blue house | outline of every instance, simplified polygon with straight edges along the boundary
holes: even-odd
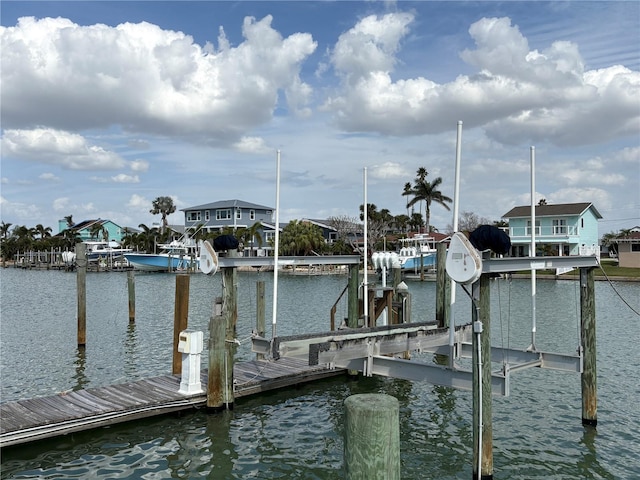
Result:
[[[256,232],[260,234],[262,241],[262,248],[268,248],[275,235],[274,216],[275,212],[273,208],[236,199],[214,202],[181,209],[185,215],[185,231],[191,231],[201,229],[207,232],[220,232],[227,228],[235,230],[243,228],[250,228],[258,222],[261,226]],[[248,246],[252,251],[256,240],[254,236],[249,245],[244,245],[246,250]]]
[[[567,204],[539,205],[535,206],[535,230],[536,256],[599,255],[598,236],[598,220],[603,218],[592,203],[569,203]],[[509,234],[512,245],[511,256],[531,256],[531,231],[532,227],[530,206],[516,206],[501,217],[509,222]]]
[[[92,241],[114,241],[120,243],[124,234],[124,229],[110,220],[98,219],[91,220],[86,220],[78,222],[71,226],[68,226],[66,220],[59,220],[58,222],[59,234],[70,228],[76,230],[79,237],[83,242]],[[99,231],[101,232],[98,236],[92,235],[92,233]]]

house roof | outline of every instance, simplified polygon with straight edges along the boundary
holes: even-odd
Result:
[[[300,221],[305,222],[309,222],[322,228],[324,228],[330,230],[337,231],[335,228],[330,225],[328,220],[304,218]]]
[[[636,231],[632,231],[626,236],[624,236],[616,237],[611,240],[613,240],[619,243],[640,243],[640,232]]]
[[[597,210],[592,203],[584,202],[580,203],[555,204],[549,205],[536,205],[535,210],[536,217],[570,215],[580,215],[590,208],[591,208],[597,218],[602,218],[601,214]],[[531,217],[531,205],[527,206],[518,206],[513,208],[502,216],[502,218],[506,218]]]
[[[229,200],[223,200],[211,203],[189,207],[180,210],[182,211],[197,210],[230,208],[237,207],[241,208],[256,209],[273,210],[273,208],[236,199]]]

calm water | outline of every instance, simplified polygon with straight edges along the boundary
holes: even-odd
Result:
[[[211,415],[200,411],[123,424],[2,450],[1,478],[96,478],[330,479],[342,477],[342,405],[345,398],[355,393],[383,392],[397,397],[400,403],[402,479],[472,478],[471,393],[419,383],[379,378],[345,381],[341,378],[305,385],[298,389],[239,400],[233,412]],[[170,372],[175,275],[141,274],[136,276],[136,324],[129,327],[126,275],[117,272],[87,275],[87,348],[83,355],[76,348],[75,274],[60,272],[42,272],[0,269],[1,305],[0,340],[1,380],[0,400],[7,401],[132,380]],[[510,398],[493,397],[494,478],[599,479],[640,479],[640,383],[636,377],[640,361],[640,318],[621,301],[607,282],[596,282],[598,378],[598,428],[581,427],[580,375],[531,368],[512,377]],[[347,276],[305,277],[280,277],[277,334],[328,331],[329,309],[347,283]],[[537,292],[538,349],[573,354],[578,343],[579,292],[575,281],[539,281]],[[524,349],[530,342],[530,285],[527,280],[499,281],[492,283],[492,344]],[[255,322],[255,281],[266,281],[268,324],[271,318],[271,273],[239,274],[239,359],[253,359],[248,339]],[[221,294],[221,277],[191,276],[189,327],[205,330],[215,297]],[[414,321],[433,319],[435,309],[435,283],[409,282]],[[614,283],[616,289],[636,310],[640,310],[640,283]],[[465,293],[458,290],[455,317],[460,324],[469,320],[470,305]],[[339,305],[338,316],[346,316],[346,305]]]

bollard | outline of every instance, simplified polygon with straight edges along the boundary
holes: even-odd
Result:
[[[397,398],[384,394],[357,394],[349,397],[344,401],[345,409],[344,468],[346,480],[400,480],[399,404]]]

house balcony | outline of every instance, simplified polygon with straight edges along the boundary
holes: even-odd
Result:
[[[535,230],[536,243],[579,243],[579,238],[578,227],[563,225],[561,226],[537,226]],[[512,243],[526,243],[530,242],[531,236],[531,227],[526,227],[510,227],[508,233],[511,239]]]

